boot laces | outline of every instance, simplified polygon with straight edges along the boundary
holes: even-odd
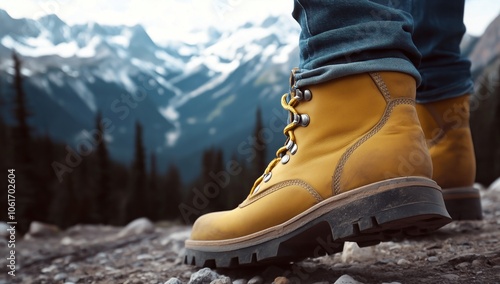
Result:
[[[268,165],[261,176],[255,181],[250,193],[250,195],[257,193],[260,190],[260,183],[269,181],[272,175],[272,169],[280,162],[285,165],[289,160],[290,156],[287,152],[289,151],[292,156],[297,152],[298,148],[294,131],[297,127],[301,126],[305,127],[309,124],[310,120],[309,116],[306,114],[300,114],[295,108],[299,103],[300,101],[307,100],[311,100],[311,94],[309,90],[305,90],[304,93],[292,85],[289,93],[285,93],[281,98],[281,106],[289,112],[289,123],[285,127],[283,131],[284,134],[287,138],[284,145],[277,150],[276,156]]]

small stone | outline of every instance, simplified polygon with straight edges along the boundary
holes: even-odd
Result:
[[[273,284],[290,284],[290,280],[288,278],[281,276],[280,277],[276,277],[274,281],[273,280]]]
[[[483,266],[484,266],[484,261],[481,259],[476,259],[472,261],[472,266],[478,267]]]
[[[249,284],[261,284],[265,281],[264,280],[263,278],[259,276],[256,276],[252,278],[246,283]]]
[[[398,265],[410,265],[411,263],[411,262],[403,258],[404,259],[399,259],[397,262]]]
[[[446,274],[442,275],[442,277],[448,280],[452,281],[456,281],[461,278],[460,277],[460,276],[455,274]]]
[[[488,189],[489,192],[493,192],[500,193],[500,177],[498,178],[492,183],[491,184]]]
[[[28,233],[31,237],[44,237],[53,236],[57,234],[60,230],[57,226],[43,223],[35,221],[32,221],[30,225]]]
[[[373,257],[374,251],[374,247],[367,247],[361,248],[354,242],[345,242],[344,245],[341,257],[342,262],[345,263],[351,263],[356,261],[361,262],[371,257]]]
[[[165,282],[163,283],[166,284],[182,284],[182,282],[177,278],[173,277],[171,278]]]
[[[439,260],[437,256],[431,256],[427,258],[427,261],[432,262],[437,262]]]
[[[66,279],[68,281],[66,282],[78,283],[78,281],[82,278],[78,276],[71,276]]]
[[[389,247],[389,249],[390,251],[399,250],[403,247],[402,246],[398,244],[395,244]]]
[[[348,265],[350,264],[340,263],[336,263],[332,266],[335,268],[342,268],[350,266]]]
[[[152,260],[154,257],[152,255],[148,254],[142,254],[137,256],[137,260]]]
[[[381,284],[402,284],[399,282],[384,282]]]
[[[188,283],[189,284],[208,284],[217,279],[220,277],[217,273],[208,268],[204,268],[192,274]]]
[[[7,239],[9,237],[10,233],[8,230],[10,226],[6,223],[4,222],[0,222],[0,238],[5,239]]]
[[[130,222],[129,224],[118,233],[118,237],[121,237],[133,235],[137,235],[147,233],[151,233],[154,231],[155,227],[154,225],[149,219],[145,218],[140,218]]]
[[[248,281],[245,279],[238,279],[234,280],[232,284],[248,284]]]
[[[354,279],[350,276],[346,274],[344,274],[335,281],[334,284],[362,284],[362,282],[359,282]]]
[[[462,262],[455,266],[455,268],[459,269],[466,268],[471,264],[467,262]]]
[[[161,245],[165,247],[168,246],[171,248],[168,248],[177,254],[181,254],[181,253],[184,248],[184,243],[189,237],[191,233],[190,229],[186,230],[185,230],[173,233],[164,238],[160,241]]]
[[[216,279],[209,283],[212,284],[232,284],[231,278],[230,278],[226,276],[220,276],[220,278]]]
[[[55,270],[56,268],[57,270],[57,266],[53,265],[46,267],[41,269],[41,272],[44,273],[49,273]]]
[[[59,273],[55,275],[54,278],[55,281],[61,281],[66,279],[67,278],[67,274],[65,273]]]

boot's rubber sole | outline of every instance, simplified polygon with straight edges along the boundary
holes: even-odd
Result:
[[[356,242],[361,246],[375,245],[382,241],[387,241],[404,237],[424,234],[438,229],[451,221],[444,204],[442,192],[435,182],[429,179],[418,177],[406,177],[388,180],[368,185],[328,198],[282,224],[242,237],[231,239],[206,241],[194,240],[186,240],[186,248],[185,263],[197,266],[228,268],[276,263],[288,263],[310,257],[318,257],[342,251],[345,241]]]
[[[453,220],[482,220],[482,211],[480,195],[479,190],[473,187],[459,187],[457,188],[448,188],[442,190],[445,203],[447,209],[449,213]]]

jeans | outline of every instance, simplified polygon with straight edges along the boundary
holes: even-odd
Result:
[[[426,103],[459,96],[472,92],[473,88],[470,72],[470,62],[461,56],[459,45],[465,30],[463,22],[464,0],[296,0],[292,15],[302,27],[299,41],[300,55],[299,69],[295,74],[296,86],[301,87],[360,73],[379,71],[394,71],[406,73],[414,77],[417,82],[417,102]]]

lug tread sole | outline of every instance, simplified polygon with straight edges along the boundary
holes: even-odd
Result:
[[[184,259],[184,263],[200,267],[223,268],[229,268],[294,262],[310,257],[317,257],[342,251],[344,242],[356,242],[361,247],[374,245],[384,241],[396,240],[404,238],[426,234],[436,230],[450,222],[451,220],[446,210],[440,189],[435,187],[414,185],[392,189],[355,199],[338,207],[334,207],[326,213],[310,220],[299,227],[274,238],[256,244],[246,243],[244,247],[236,249],[232,246],[205,247],[201,246],[186,246],[186,253]]]

